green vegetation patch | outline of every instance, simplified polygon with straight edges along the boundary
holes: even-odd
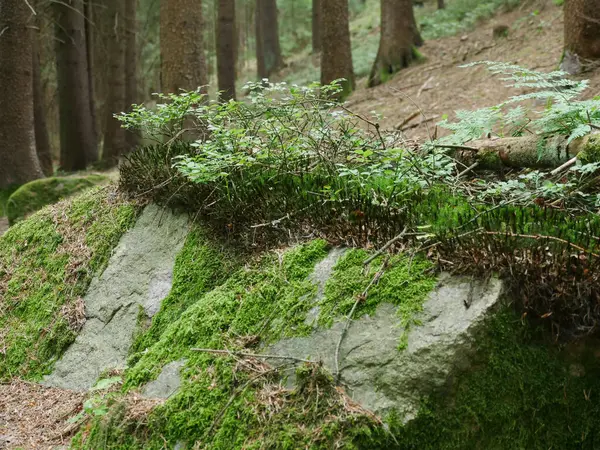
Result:
[[[398,311],[402,327],[407,331],[412,323],[416,313],[420,312],[427,296],[436,285],[436,278],[433,272],[433,264],[428,260],[420,256],[411,257],[404,255],[392,256],[382,267],[384,257],[378,257],[368,265],[364,266],[364,261],[369,257],[369,253],[361,249],[352,249],[346,253],[334,268],[332,276],[326,285],[324,298],[320,304],[321,309],[319,319],[319,324],[330,327],[336,317],[348,316],[359,296],[359,302],[352,317],[356,319],[365,314],[372,314],[380,303],[384,302],[393,304],[398,307]],[[372,282],[384,266],[382,274],[376,283]]]
[[[88,176],[53,177],[38,179],[21,186],[12,193],[6,202],[6,214],[11,224],[13,224],[45,206],[59,201],[83,190],[108,182],[108,177],[101,175],[87,175]]]
[[[178,255],[175,263],[172,288],[168,296],[162,301],[160,310],[152,319],[151,324],[147,330],[140,330],[140,334],[136,338],[131,349],[131,353],[140,356],[143,351],[156,343],[169,325],[175,323],[186,310],[205,294],[224,282],[239,265],[239,258],[233,251],[220,247],[214,242],[209,240],[200,228],[196,228],[188,234],[184,246]]]
[[[326,241],[316,240],[283,253],[272,253],[263,257],[260,261],[247,265],[230,276],[226,282],[207,293],[196,298],[194,303],[186,309],[179,319],[166,327],[155,344],[146,349],[145,345],[137,344],[138,353],[132,354],[131,361],[138,362],[127,372],[126,387],[134,387],[156,378],[165,364],[183,358],[205,361],[206,355],[197,355],[189,349],[193,347],[222,349],[243,346],[248,337],[259,337],[263,342],[310,331],[303,323],[306,313],[312,305],[310,300],[317,288],[307,278],[316,263],[327,254]],[[175,279],[174,292],[194,288],[187,283],[177,284],[179,280]],[[139,342],[157,339],[155,334],[152,338],[140,337]],[[178,264],[190,264],[178,258]],[[176,266],[176,273],[182,269]]]
[[[10,228],[0,239],[0,340],[3,350],[0,354],[0,379],[8,379],[15,376],[36,380],[49,373],[54,362],[74,339],[84,320],[82,299],[93,276],[104,269],[112,251],[121,236],[134,222],[136,215],[136,206],[118,197],[112,188],[97,188],[89,191],[76,198],[48,207]]]
[[[597,354],[597,341],[593,340],[571,345],[561,350],[549,340],[549,336],[520,318],[512,311],[506,310],[490,320],[478,342],[481,349],[481,359],[476,370],[456,377],[452,392],[425,401],[418,418],[406,427],[392,427],[402,449],[460,450],[479,449],[597,449],[600,442],[600,403],[598,397],[600,390],[600,359]]]

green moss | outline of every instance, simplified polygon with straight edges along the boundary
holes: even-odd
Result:
[[[23,218],[47,205],[55,203],[60,200],[70,196],[85,189],[107,182],[108,178],[102,175],[88,175],[86,176],[56,177],[45,178],[33,181],[21,186],[12,193],[6,203],[6,214],[11,224],[23,219]]]
[[[371,286],[365,299],[358,304],[353,317],[356,319],[365,314],[372,314],[380,303],[384,302],[393,304],[397,306],[401,324],[404,329],[408,330],[416,313],[422,310],[423,302],[436,284],[436,277],[432,274],[433,264],[429,261],[419,256],[412,258],[402,255],[391,257],[388,262],[387,267],[378,282]],[[366,251],[359,249],[354,249],[347,252],[336,265],[333,273],[325,288],[325,297],[320,303],[321,310],[319,320],[321,325],[330,326],[337,317],[346,316],[350,313],[358,296],[362,295],[380,269],[383,258],[379,257],[365,267],[363,263],[370,256]]]
[[[600,403],[597,396],[600,391],[600,359],[596,356],[579,359],[586,362],[585,372],[572,370],[569,348],[561,350],[543,333],[522,320],[512,311],[505,310],[489,321],[486,330],[478,340],[480,354],[477,369],[457,377],[449,398],[448,393],[426,400],[417,419],[406,427],[396,427],[397,438],[402,449],[461,449],[594,449],[600,444]],[[586,353],[593,353],[592,347]]]
[[[85,292],[93,275],[103,270],[114,247],[122,234],[134,221],[137,209],[131,204],[120,200],[111,189],[93,189],[74,199],[42,210],[12,227],[0,238],[0,334],[5,351],[0,356],[0,380],[16,376],[37,380],[50,371],[53,363],[75,338],[76,322],[73,314],[77,301]]]
[[[230,251],[225,250],[212,243],[200,229],[196,228],[189,233],[183,248],[178,255],[175,263],[172,288],[169,295],[162,301],[160,311],[155,315],[149,328],[137,336],[131,349],[133,356],[129,363],[133,364],[142,352],[156,343],[169,324],[175,323],[186,310],[205,294],[224,282],[235,268],[239,265],[238,258]]]
[[[587,137],[583,148],[577,156],[578,160],[583,164],[593,163],[600,162],[600,137],[596,134],[592,134]]]
[[[186,307],[183,313],[178,305],[164,307],[166,317],[170,310],[180,315],[180,319],[152,329],[136,343],[137,354],[132,355],[132,360],[138,363],[127,373],[126,382],[127,387],[137,386],[156,377],[165,364],[183,357],[194,358],[194,354],[189,349],[193,347],[212,348],[223,348],[239,337],[260,335],[263,340],[271,340],[302,332],[304,318],[311,305],[309,295],[315,291],[315,286],[306,278],[316,263],[326,255],[325,241],[317,240],[289,251],[280,258],[273,254],[267,255],[258,262],[240,269],[228,278],[226,282],[204,295],[201,292],[210,286],[206,284],[200,285],[198,292],[193,283],[175,280],[174,290],[179,294],[171,300],[187,299],[182,301]],[[192,239],[183,251],[189,254],[200,254],[206,251],[205,242]],[[182,257],[177,260],[175,273],[185,273],[188,262]],[[210,270],[201,270],[194,273],[205,283]]]

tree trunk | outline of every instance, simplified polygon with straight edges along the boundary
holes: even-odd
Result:
[[[162,59],[161,64],[161,79],[163,92],[176,93],[182,90],[193,90],[206,85],[208,81],[206,67],[206,59],[204,50],[203,35],[204,24],[202,14],[202,4],[200,0],[171,0],[161,1],[160,18],[160,42]],[[206,88],[202,89],[206,92]]]
[[[313,53],[317,53],[321,51],[321,0],[312,0],[312,49]]]
[[[137,14],[137,0],[125,0],[125,16],[126,20],[125,39],[125,111],[131,111],[131,105],[138,103],[138,78],[137,73],[138,69],[137,44],[137,33],[138,29]],[[139,139],[138,134],[132,130],[126,130],[125,133],[126,146],[129,151],[138,145]]]
[[[350,38],[348,0],[327,0],[322,2],[321,7],[321,27],[322,33],[321,37],[322,41],[321,56],[321,84],[328,84],[337,79],[342,78],[346,80],[342,84],[343,89],[342,97],[347,96],[355,87],[355,82],[352,61],[351,42]]]
[[[20,185],[43,176],[36,152],[34,128],[32,68],[32,51],[31,34],[28,26],[31,13],[26,3],[21,0],[0,0],[0,53],[2,60],[0,67],[0,189]]]
[[[565,48],[563,60],[561,66],[562,70],[572,74],[578,73],[594,66],[594,61],[600,59],[600,2],[597,0],[566,0],[564,7],[564,36]]]
[[[49,176],[53,175],[53,168],[51,147],[47,128],[46,111],[44,106],[39,53],[39,49],[37,32],[34,32],[32,39],[32,72],[33,94],[33,105],[35,134],[36,150],[40,165],[44,175]]]
[[[368,87],[376,86],[385,82],[395,73],[409,65],[415,56],[414,48],[415,42],[414,16],[412,12],[413,8],[411,0],[381,0],[381,28],[379,48],[373,67],[369,76]]]
[[[255,16],[256,20],[256,53],[258,77],[261,79],[270,78],[271,75],[283,67],[283,60],[280,47],[278,24],[278,14],[276,0],[257,0]]]
[[[437,3],[438,9],[445,9],[445,0],[437,0]]]
[[[118,120],[114,118],[114,114],[118,114],[125,111],[125,45],[126,41],[125,30],[125,5],[123,0],[107,0],[105,4],[108,24],[112,25],[107,40],[109,70],[105,113],[106,117],[102,158],[103,164],[107,167],[117,165],[119,156],[125,151],[125,131]]]
[[[420,33],[419,29],[414,13],[414,6],[411,1],[410,11],[407,7],[407,12],[410,16],[411,26],[413,34],[413,42],[416,47],[420,47],[425,43]]]
[[[92,131],[95,144],[92,148],[88,149],[87,160],[87,164],[97,162],[99,157],[98,150],[98,127],[96,107],[96,100],[94,84],[94,48],[95,46],[93,28],[94,18],[91,0],[84,0],[85,27],[86,43],[86,53],[88,68],[88,81],[90,113],[92,122]]]
[[[97,143],[94,135],[90,108],[89,85],[84,13],[82,0],[68,0],[51,4],[54,9],[55,19],[56,49],[56,63],[59,105],[61,150],[60,155],[60,168],[65,171],[85,170],[87,162],[87,156],[96,152]]]
[[[218,81],[220,96],[223,101],[236,98],[235,82],[236,78],[236,44],[237,40],[236,36],[235,17],[235,0],[218,0],[217,44],[217,63]]]

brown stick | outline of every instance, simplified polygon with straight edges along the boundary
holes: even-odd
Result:
[[[230,356],[238,356],[250,358],[276,359],[289,360],[304,363],[314,363],[315,361],[288,356],[275,355],[263,354],[258,354],[243,352],[232,351],[228,350],[213,349],[195,348],[191,348],[190,351],[216,354]]]

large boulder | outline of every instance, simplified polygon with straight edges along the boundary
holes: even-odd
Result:
[[[405,329],[401,326],[397,306],[386,303],[379,304],[375,313],[346,324],[346,319],[337,320],[331,328],[316,328],[310,336],[284,339],[266,349],[264,353],[320,361],[336,376],[352,397],[366,408],[380,415],[395,411],[407,420],[415,416],[422,398],[444,386],[453,372],[467,368],[471,357],[476,349],[474,338],[487,317],[492,313],[502,297],[503,285],[497,278],[483,281],[470,278],[442,275],[436,287],[429,295],[415,321],[421,324]],[[322,275],[328,271],[318,264],[312,277],[319,284],[326,283]],[[288,384],[293,385],[293,372],[288,372]],[[339,255],[338,250],[331,255]],[[331,256],[323,261],[331,261]]]

